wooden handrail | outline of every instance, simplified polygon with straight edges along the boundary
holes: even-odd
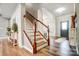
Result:
[[[26,14],[28,14],[34,19],[39,22],[43,25],[48,29],[49,29],[47,25],[44,24],[44,23],[37,19],[32,15],[28,12],[26,10]],[[24,16],[26,16],[25,14]]]
[[[23,31],[24,33],[28,39],[28,40],[32,46],[32,44],[31,40],[25,31],[24,29]]]
[[[38,31],[43,38],[47,41],[47,40],[44,36],[40,31]]]

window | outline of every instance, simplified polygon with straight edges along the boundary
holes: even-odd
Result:
[[[67,22],[63,22],[62,25],[62,30],[67,30]]]

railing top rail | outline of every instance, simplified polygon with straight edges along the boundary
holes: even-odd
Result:
[[[26,14],[28,14],[32,17],[37,21],[41,23],[43,25],[48,29],[49,29],[47,25],[44,24],[44,23],[37,19],[32,15],[28,12],[26,10]],[[26,16],[26,15],[25,14],[25,16]]]

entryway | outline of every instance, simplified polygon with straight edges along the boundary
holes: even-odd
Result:
[[[61,37],[66,37],[68,41],[69,37],[69,22],[67,21],[62,21],[64,22],[60,22],[60,30],[61,34],[60,32]]]

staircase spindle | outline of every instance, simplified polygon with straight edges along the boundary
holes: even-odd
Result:
[[[48,46],[50,46],[50,42],[49,31],[49,25],[48,27]]]
[[[37,49],[36,42],[36,26],[37,26],[35,21],[35,26],[34,37],[33,49],[33,53],[37,53]]]

